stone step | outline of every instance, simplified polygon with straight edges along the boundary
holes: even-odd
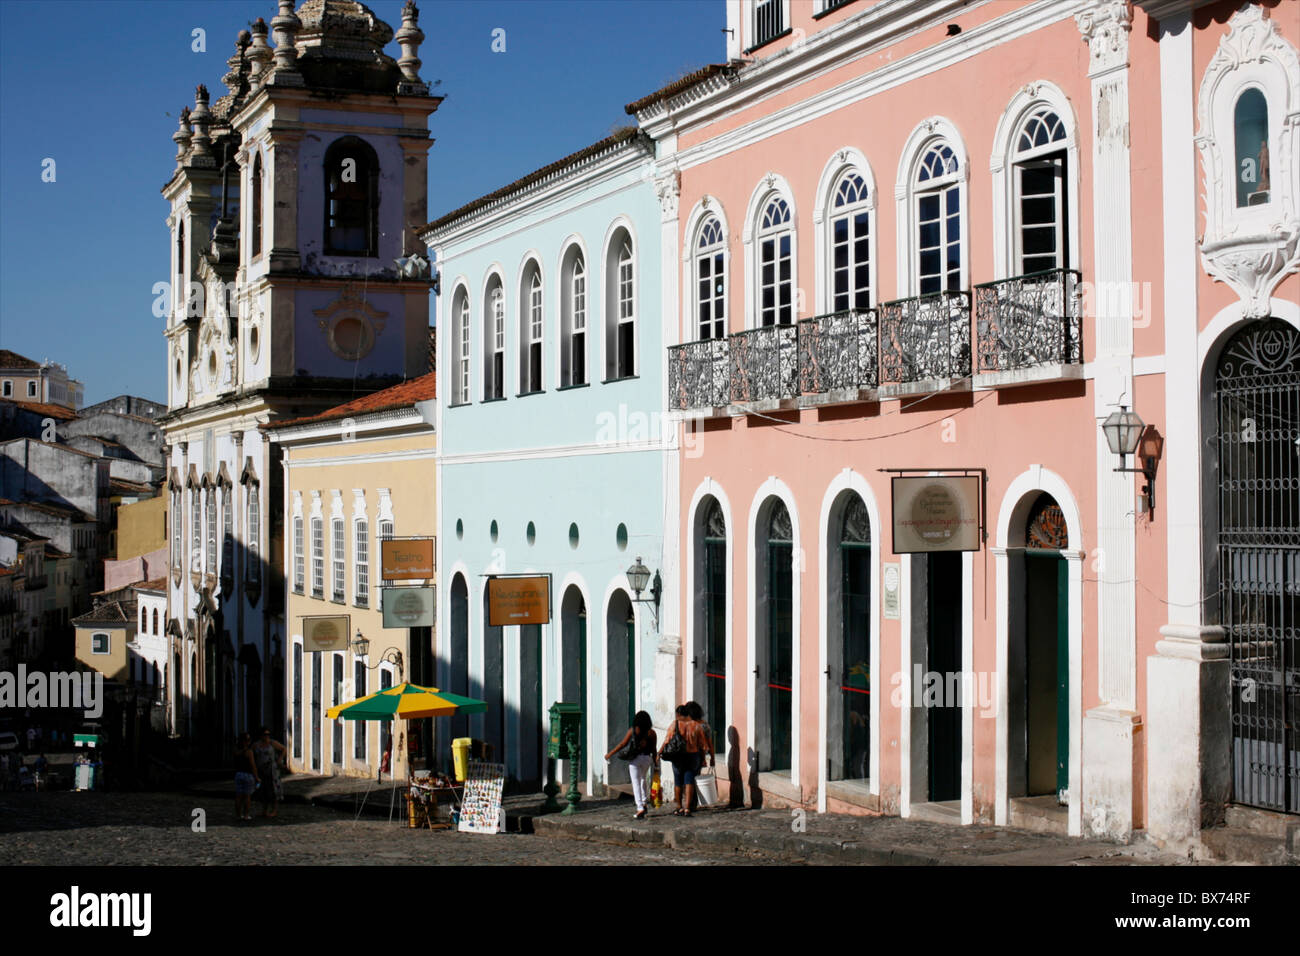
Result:
[[[1224,823],[1230,828],[1266,834],[1281,839],[1285,839],[1289,827],[1300,824],[1300,816],[1288,814],[1253,807],[1231,804],[1226,808]]]
[[[1283,838],[1253,830],[1229,826],[1201,830],[1201,847],[1211,860],[1225,863],[1267,865],[1294,864],[1300,861],[1293,851],[1289,851],[1287,841]],[[1296,849],[1296,843],[1292,841],[1291,848]]]
[[[1053,795],[1015,798],[1010,801],[1010,810],[1008,822],[1010,826],[1037,832],[1066,834],[1068,830],[1068,808],[1059,803],[1057,796]]]

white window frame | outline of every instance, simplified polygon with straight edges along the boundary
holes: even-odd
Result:
[[[365,514],[353,517],[354,572],[353,577],[353,605],[367,609],[370,605],[370,596],[371,582],[370,578],[371,546],[369,527],[369,521]]]
[[[311,597],[324,600],[324,566],[325,565],[323,515],[314,512],[310,518],[311,578]]]
[[[630,220],[624,216],[619,216],[608,227],[603,243],[601,300],[603,304],[602,339],[603,379],[606,383],[639,375],[640,353],[637,342],[638,330],[636,319],[636,295],[639,282],[637,253],[639,240]],[[618,338],[621,327],[629,322],[632,329],[632,368],[622,376],[618,364]],[[627,263],[630,270],[630,277],[624,269],[623,252],[625,245],[631,255]],[[630,288],[623,283],[630,278]],[[626,290],[630,297],[623,297]]]
[[[796,323],[798,314],[795,292],[796,278],[794,272],[793,243],[793,225],[788,204],[778,195],[774,194],[767,197],[763,203],[755,236],[757,265],[755,292],[756,328]],[[771,245],[772,280],[770,284],[765,281],[764,273],[767,266],[766,248]],[[788,322],[782,322],[782,312],[787,307],[782,304],[783,286],[788,293],[790,318]],[[763,299],[770,287],[774,304],[769,309]],[[783,264],[788,268],[788,277],[783,280],[780,275]],[[784,241],[788,247],[783,256],[781,247]],[[767,321],[770,310],[771,322]]]
[[[509,369],[506,360],[506,308],[503,277],[498,270],[489,274],[484,297],[484,371],[482,401],[502,400],[507,397],[505,384],[508,379]],[[496,356],[500,356],[500,379],[495,375]],[[492,394],[499,389],[500,395]]]
[[[301,492],[294,492],[295,499],[294,510],[292,517],[292,532],[293,592],[299,594],[304,594],[306,586],[305,555],[305,530],[301,496]]]
[[[338,514],[331,517],[331,561],[332,565],[331,584],[331,600],[340,603],[344,603],[346,599],[346,562],[345,558],[346,550],[346,523],[342,515]]]
[[[763,45],[789,33],[792,29],[791,20],[791,13],[789,0],[745,0],[748,8],[745,20],[745,26],[747,33],[743,46],[745,52],[755,49],[759,46],[758,39],[758,22],[759,8],[769,2],[778,6],[780,10],[782,28],[778,30],[767,41],[763,41]]]
[[[204,564],[206,574],[215,576],[217,569],[217,541],[218,525],[216,509],[217,498],[215,488],[210,486],[205,496],[207,513],[205,522],[207,551]]]
[[[260,548],[260,501],[259,484],[256,480],[248,481],[246,494],[247,500],[245,579],[251,584],[258,585],[261,581]]]
[[[775,237],[788,230],[790,238],[791,288],[791,324],[796,324],[800,317],[798,274],[799,251],[798,244],[798,211],[792,191],[784,178],[770,171],[760,181],[751,195],[743,229],[745,268],[745,329],[761,328],[761,277],[760,231],[763,238]],[[789,212],[789,221],[776,228],[761,230],[762,218],[771,201],[777,197],[784,201]]]
[[[816,270],[814,296],[814,312],[819,315],[835,313],[833,239],[834,221],[847,210],[837,210],[834,205],[839,185],[851,173],[861,177],[866,188],[866,199],[846,211],[855,212],[865,211],[868,216],[868,255],[869,295],[871,306],[878,305],[880,300],[877,268],[879,220],[877,213],[877,188],[873,169],[860,149],[846,146],[836,151],[826,163],[817,187],[817,202],[813,214]]]
[[[202,567],[202,511],[201,490],[195,486],[191,491],[191,553],[189,562],[191,571],[200,571]]]
[[[111,634],[107,632],[93,632],[91,636],[91,653],[95,655],[107,655],[111,653]],[[97,649],[97,644],[102,637],[103,642],[102,649]]]
[[[941,192],[951,187],[957,189],[959,216],[960,267],[958,285],[962,291],[970,288],[970,251],[969,154],[956,126],[943,117],[933,117],[918,124],[908,139],[901,156],[895,192],[897,206],[896,217],[898,234],[897,287],[901,298],[920,297],[919,212],[919,197],[933,192]],[[918,188],[918,171],[923,158],[940,140],[952,150],[955,169],[946,175],[926,181],[923,188]],[[941,217],[944,212],[946,200],[940,199]]]
[[[27,381],[27,398],[38,398],[38,384],[35,378]]]
[[[518,386],[520,396],[544,391],[545,346],[544,287],[540,260],[531,255],[525,258],[519,286],[520,296],[519,321],[519,371]],[[542,355],[538,365],[539,381],[533,382],[531,376],[531,359],[534,345]]]
[[[585,247],[579,237],[571,236],[563,246],[558,264],[557,274],[561,278],[558,283],[560,328],[555,379],[561,389],[591,384],[591,374],[589,340],[590,336],[591,276]],[[576,360],[579,356],[582,360],[582,376],[579,380],[575,375]]]
[[[452,313],[454,317],[452,349],[453,374],[452,405],[469,404],[472,357],[471,336],[471,314],[468,290],[465,286],[458,284],[452,296]]]

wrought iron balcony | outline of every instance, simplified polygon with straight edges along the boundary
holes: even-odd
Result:
[[[875,310],[852,310],[827,314],[799,321],[799,386],[802,393],[820,394],[840,389],[873,388],[878,384],[877,316]]]
[[[981,373],[1025,369],[1048,364],[1082,364],[1082,332],[1080,274],[1076,270],[1056,269],[975,286],[977,371]]]
[[[774,325],[735,333],[730,337],[731,367],[731,402],[751,403],[769,400],[792,398],[799,393],[797,325]]]
[[[969,376],[971,369],[970,296],[964,291],[939,293],[884,303],[878,308],[880,344],[880,384],[902,384],[933,379],[948,379]]]
[[[687,343],[669,348],[669,406],[676,410],[718,407],[727,405],[730,400],[730,340],[724,338]]]

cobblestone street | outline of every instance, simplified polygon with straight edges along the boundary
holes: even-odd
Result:
[[[479,835],[445,831],[411,830],[396,821],[367,816],[355,822],[351,814],[332,809],[292,803],[281,806],[277,819],[267,821],[256,815],[251,823],[236,823],[231,800],[183,793],[0,793],[0,865],[426,865],[449,864],[510,865],[697,865],[774,863],[734,852],[615,846],[534,834]],[[194,808],[206,809],[207,832],[194,832],[190,827]]]

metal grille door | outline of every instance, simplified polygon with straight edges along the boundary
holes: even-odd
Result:
[[[1300,334],[1283,322],[1271,320],[1253,324],[1234,337],[1225,349],[1217,371],[1219,478],[1219,559],[1221,618],[1230,647],[1232,710],[1233,798],[1237,803],[1300,814],[1300,364]]]

